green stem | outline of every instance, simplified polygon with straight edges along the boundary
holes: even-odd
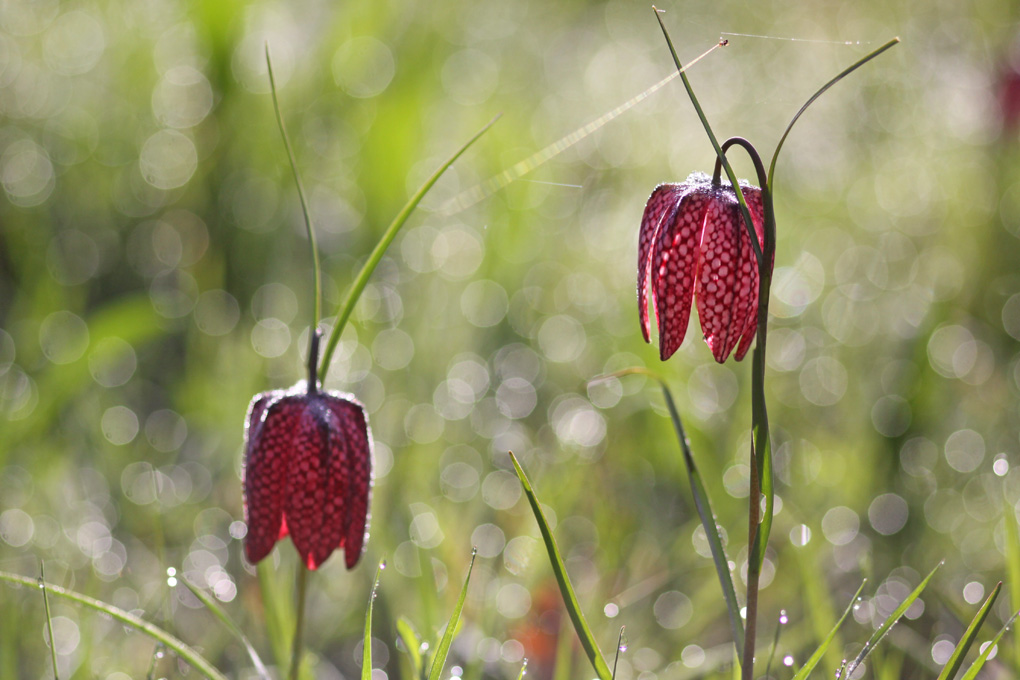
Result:
[[[768,174],[768,184],[771,188],[777,159],[783,145],[794,125],[807,108],[826,91],[838,82],[855,70],[897,44],[901,40],[896,37],[850,66],[829,81],[812,95],[793,117],[784,132],[776,148],[771,161]]]
[[[45,613],[50,645],[51,658],[53,669],[54,679],[59,680],[59,676],[57,662],[57,654],[55,650],[56,644],[53,631],[51,611],[47,591],[43,560],[39,560],[40,575],[38,583],[43,595]]]
[[[290,671],[289,680],[298,680],[303,652],[303,636],[307,581],[309,571],[303,563],[298,568],[297,579],[297,608],[295,630],[293,640]]]
[[[499,119],[497,115],[483,127],[434,172],[409,200],[390,224],[352,285],[334,323],[319,370],[320,381],[325,382],[331,360],[343,330],[372,274],[397,234],[422,199],[448,168]]]
[[[660,15],[660,11],[653,6],[653,10],[667,43],[676,66],[692,103],[707,134],[716,152],[717,158],[722,164],[726,171],[727,177],[733,187],[740,206],[745,225],[749,235],[756,259],[760,267],[763,261],[763,253],[756,236],[751,215],[742,192],[736,190],[739,186],[739,182],[720,145],[695,94],[677,54],[667,30]]]
[[[294,178],[304,218],[312,258],[314,300],[313,309],[312,330],[317,327],[321,318],[321,280],[320,259],[316,238],[306,200],[303,186],[279,104],[274,74],[272,67],[268,41],[265,45],[265,55],[275,115],[284,143]]]

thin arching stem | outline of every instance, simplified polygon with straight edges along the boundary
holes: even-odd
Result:
[[[294,178],[304,219],[309,244],[312,263],[314,302],[311,328],[316,330],[321,319],[321,281],[320,258],[314,229],[308,208],[302,181],[297,166],[295,157],[279,104],[274,74],[272,66],[268,42],[265,45],[265,55],[275,115],[284,143]],[[311,343],[314,337],[312,332],[309,349],[311,355]],[[315,383],[310,381],[310,386]]]

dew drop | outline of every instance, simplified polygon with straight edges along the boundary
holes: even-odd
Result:
[[[173,567],[169,567],[166,569],[166,573],[168,577],[172,577],[176,576],[177,572],[177,570]]]
[[[45,588],[45,584],[42,578],[38,578],[38,584],[37,584],[39,589],[44,590]]]
[[[167,578],[167,583],[168,587],[172,587],[170,588],[176,587],[178,582],[176,578],[171,576]]]
[[[164,658],[165,654],[165,652],[161,650],[157,650],[154,655],[156,659],[160,659]]]
[[[379,567],[380,570],[385,570],[387,566],[387,562],[384,560],[380,562]]]
[[[787,613],[785,609],[780,611],[779,622],[782,626],[788,623],[788,617]]]
[[[472,549],[471,556],[472,558],[476,557],[477,553],[478,553],[478,549],[477,547],[473,547]]]

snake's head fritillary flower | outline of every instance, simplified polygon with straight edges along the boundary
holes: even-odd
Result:
[[[338,548],[343,548],[347,569],[358,563],[367,539],[371,485],[371,439],[364,409],[352,395],[318,389],[318,384],[301,381],[290,389],[261,393],[252,400],[247,415],[244,477],[245,517],[248,529],[244,544],[246,557],[253,564],[268,556],[277,541],[289,535],[304,564],[310,569],[315,570]]]
[[[655,310],[659,328],[660,356],[664,362],[680,347],[686,333],[692,304],[695,299],[704,336],[716,360],[722,364],[736,347],[736,359],[741,360],[750,348],[757,330],[759,275],[754,250],[743,221],[736,193],[729,183],[716,184],[704,173],[693,173],[681,184],[662,184],[655,188],[646,205],[640,229],[637,285],[641,327],[645,341],[650,342],[649,298]],[[740,187],[751,214],[760,247],[763,241],[764,210],[761,189],[742,182]]]

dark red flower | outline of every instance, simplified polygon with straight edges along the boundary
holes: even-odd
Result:
[[[257,395],[250,404],[246,422],[246,456],[244,472],[245,517],[248,528],[244,545],[247,559],[254,564],[267,556],[277,541],[289,534],[302,560],[309,569],[316,569],[338,548],[343,547],[347,569],[358,563],[367,539],[371,485],[371,439],[363,406],[351,395],[306,388],[309,383],[302,381],[289,390],[270,391]]]
[[[645,341],[650,342],[649,296],[655,309],[659,328],[660,358],[666,361],[680,346],[686,333],[693,299],[697,301],[698,313],[705,338],[716,360],[722,363],[736,347],[736,360],[742,359],[752,344],[757,330],[758,288],[759,276],[753,247],[743,221],[735,191],[729,183],[715,185],[706,174],[693,173],[681,184],[660,184],[652,193],[646,205],[640,229],[637,286],[641,327]],[[760,188],[741,183],[741,189],[750,211],[760,247],[763,240],[764,211]]]

